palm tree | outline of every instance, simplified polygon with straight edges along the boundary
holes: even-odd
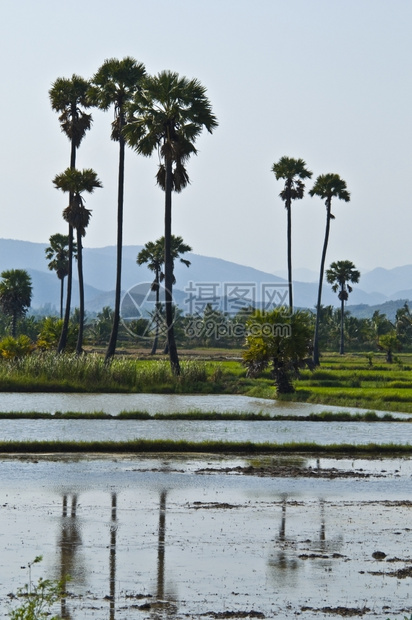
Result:
[[[335,197],[346,202],[350,201],[350,195],[347,189],[346,183],[338,174],[332,173],[322,175],[318,176],[313,187],[309,192],[312,197],[316,195],[325,200],[326,210],[326,225],[324,241],[321,259],[320,273],[316,311],[316,320],[313,347],[313,360],[315,365],[319,365],[319,323],[323,280],[326,255],[329,237],[330,225],[330,221],[335,218],[331,211],[332,198]]]
[[[16,334],[17,319],[24,316],[31,304],[32,292],[32,283],[31,278],[27,271],[22,269],[12,269],[4,271],[0,274],[2,280],[0,283],[0,308],[4,314],[11,316],[12,320],[12,337],[15,338]]]
[[[143,64],[130,57],[125,57],[122,61],[114,58],[107,59],[99,69],[92,79],[92,85],[89,91],[90,98],[96,106],[105,111],[113,104],[115,117],[112,126],[111,139],[119,142],[118,198],[117,213],[117,265],[116,272],[115,305],[113,316],[113,325],[105,359],[107,363],[115,354],[120,317],[121,277],[122,267],[123,223],[124,183],[125,142],[123,134],[123,129],[126,123],[125,106],[140,89],[146,71]]]
[[[79,328],[76,352],[79,355],[82,351],[83,334],[84,322],[84,290],[82,256],[82,237],[84,236],[91,217],[91,211],[85,208],[82,193],[86,192],[91,193],[97,188],[103,187],[95,172],[91,169],[85,169],[81,171],[71,168],[67,168],[64,172],[56,176],[53,182],[56,188],[64,192],[69,193],[71,200],[69,204],[63,211],[63,217],[77,233],[77,254],[79,285]]]
[[[292,244],[291,239],[291,208],[292,200],[303,199],[305,186],[302,180],[312,177],[312,172],[307,170],[305,161],[302,159],[296,159],[283,156],[278,162],[273,164],[272,171],[275,175],[277,180],[282,179],[285,181],[284,188],[280,194],[281,199],[284,201],[287,214],[288,273],[289,293],[289,308],[291,313],[293,310],[292,283],[292,255],[291,248]]]
[[[143,249],[139,252],[136,262],[140,265],[147,264],[148,268],[156,275],[150,289],[156,293],[155,316],[155,337],[151,353],[153,355],[156,353],[159,333],[160,293],[160,284],[164,279],[164,274],[162,271],[162,266],[164,263],[164,245],[165,247],[164,235],[156,241],[146,243]],[[191,263],[189,260],[181,258],[181,254],[192,251],[192,248],[183,241],[182,237],[178,236],[172,235],[172,252],[173,268],[175,260],[179,259],[181,263],[189,267]],[[175,284],[175,277],[173,273],[173,284]]]
[[[69,241],[69,236],[57,233],[49,237],[50,246],[45,249],[46,258],[50,261],[48,265],[49,270],[55,271],[60,282],[60,319],[63,319],[63,304],[64,278],[68,275],[69,253],[68,249]],[[76,256],[77,249],[75,244],[73,244],[73,252]]]
[[[49,93],[52,109],[60,113],[59,118],[61,129],[67,136],[71,142],[70,168],[76,168],[76,153],[87,131],[91,128],[92,116],[83,110],[91,106],[88,97],[89,82],[80,76],[73,74],[71,79],[59,78],[53,83]],[[69,223],[69,239],[68,248],[69,258],[67,280],[67,292],[65,314],[60,338],[58,346],[58,352],[62,352],[66,346],[70,314],[72,282],[73,244],[73,229]],[[72,202],[71,196],[68,203]]]
[[[350,282],[355,284],[359,282],[360,273],[352,262],[348,260],[332,262],[330,267],[326,272],[326,279],[328,283],[332,285],[333,293],[339,291],[338,296],[341,302],[340,333],[340,354],[344,355],[344,304],[352,290],[352,288],[349,283]]]
[[[180,192],[190,181],[184,164],[192,154],[196,154],[195,142],[205,127],[211,134],[218,124],[206,94],[206,90],[197,79],[190,80],[170,71],[164,71],[146,80],[144,90],[137,96],[128,108],[133,117],[124,129],[125,139],[138,153],[148,157],[158,150],[161,162],[158,169],[157,182],[165,194],[165,255],[164,259],[165,273],[165,299],[166,319],[169,355],[172,371],[176,375],[181,374],[173,326],[173,303],[172,299],[173,279],[172,236],[171,228],[172,216],[172,191]]]

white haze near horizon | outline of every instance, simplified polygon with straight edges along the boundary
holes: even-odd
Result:
[[[412,215],[409,179],[411,172],[411,98],[412,4],[409,0],[218,0],[117,0],[73,0],[68,6],[49,0],[1,2],[2,26],[2,137],[0,144],[2,163],[2,204],[0,237],[45,242],[56,232],[67,232],[61,214],[68,198],[54,189],[51,180],[69,164],[69,145],[49,104],[48,91],[54,79],[78,74],[90,78],[106,58],[130,55],[145,63],[148,73],[169,69],[191,78],[196,76],[205,86],[220,124],[213,135],[203,134],[198,142],[199,154],[187,163],[192,184],[173,200],[173,233],[181,235],[197,254],[218,257],[281,275],[286,270],[286,213],[278,195],[282,188],[271,171],[272,164],[284,155],[303,158],[315,176],[334,171],[345,179],[352,197],[349,203],[335,203],[327,261],[350,259],[362,270],[412,263],[411,235]],[[94,124],[78,151],[78,167],[94,167],[105,187],[86,199],[93,216],[83,245],[89,248],[116,244],[117,159],[119,146],[109,140],[113,110],[107,113],[93,111]],[[124,244],[142,244],[163,235],[163,194],[155,184],[157,158],[145,159],[128,150],[126,160]],[[293,267],[318,271],[325,224],[325,207],[319,199],[307,197],[293,205]]]

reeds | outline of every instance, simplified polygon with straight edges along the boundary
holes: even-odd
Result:
[[[181,374],[178,378],[172,375],[169,362],[165,360],[144,361],[119,357],[114,358],[110,364],[105,364],[103,357],[96,354],[77,356],[73,354],[59,355],[49,352],[24,357],[14,361],[1,361],[0,366],[0,390],[27,391],[65,391],[110,392],[114,391],[157,392],[171,392],[188,391],[195,386],[210,383],[210,392],[214,382],[208,379],[207,363],[198,361],[183,361],[181,365]]]

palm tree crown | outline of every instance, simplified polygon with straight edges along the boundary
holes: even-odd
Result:
[[[278,162],[273,164],[272,171],[275,175],[277,180],[283,179],[285,182],[284,188],[280,194],[280,196],[285,203],[285,208],[288,208],[288,204],[291,200],[304,198],[304,185],[303,180],[312,177],[312,172],[307,170],[305,161],[302,159],[296,159],[284,156],[283,155]]]
[[[12,336],[16,337],[16,329],[17,319],[25,315],[31,303],[32,293],[32,283],[31,278],[27,271],[22,269],[13,269],[4,271],[0,275],[2,279],[0,283],[0,307],[3,312],[12,317]]]
[[[88,108],[91,104],[88,96],[89,82],[81,77],[74,74],[71,79],[61,78],[56,79],[49,91],[49,94],[52,107],[55,111],[60,112],[59,120],[61,124],[61,129],[77,149],[85,135],[86,131],[90,129],[92,122],[92,118],[91,114],[87,114],[82,108]]]
[[[45,249],[46,259],[49,261],[48,266],[49,270],[55,271],[57,276],[60,281],[60,319],[63,315],[63,290],[64,278],[68,275],[69,265],[69,236],[57,233],[49,237],[50,246]],[[73,252],[76,256],[76,244],[73,244]]]
[[[339,290],[338,298],[342,301],[346,301],[349,295],[352,291],[352,287],[348,283],[350,282],[355,284],[359,282],[360,272],[355,267],[352,261],[346,260],[331,263],[330,267],[326,272],[326,278],[328,283],[332,285],[333,292],[337,292]]]
[[[335,292],[339,291],[338,296],[341,303],[341,325],[340,348],[340,354],[344,354],[344,304],[347,300],[352,289],[349,283],[359,283],[360,273],[352,262],[348,260],[332,262],[330,267],[326,272],[326,278],[328,283],[332,285],[332,290]]]
[[[319,175],[313,187],[309,192],[310,196],[318,196],[325,201],[326,207],[330,209],[332,198],[335,197],[346,202],[350,202],[350,194],[347,190],[346,182],[337,174],[333,173],[327,173],[329,174]],[[333,220],[335,218],[330,212],[330,216]]]
[[[147,242],[138,255],[136,261],[140,265],[147,264],[148,269],[155,273],[155,280],[152,286],[152,290],[156,291],[156,284],[164,280],[164,273],[162,273],[162,267],[164,263],[164,252],[165,240],[163,236],[154,242]],[[181,257],[182,254],[192,251],[192,247],[185,243],[181,236],[172,235],[171,242],[171,250],[173,265],[177,259],[183,264],[189,267],[191,263],[190,261]],[[173,276],[173,285],[176,282],[174,274]]]
[[[91,85],[88,94],[90,101],[97,107],[106,111],[113,105],[115,113],[115,119],[112,124],[112,132],[111,136],[113,140],[118,141],[121,139],[121,132],[124,122],[124,110],[125,106],[134,96],[146,72],[144,64],[137,61],[131,57],[126,57],[121,60],[114,58],[106,59],[103,64],[92,78]]]
[[[303,199],[305,186],[303,180],[312,176],[312,172],[307,170],[305,161],[302,159],[296,159],[284,156],[278,162],[273,164],[272,170],[275,175],[277,180],[281,179],[285,181],[284,188],[280,194],[281,199],[285,202],[285,207],[287,211],[287,228],[288,250],[288,271],[289,293],[289,310],[293,311],[292,274],[291,230],[291,206],[292,200]]]
[[[206,96],[206,90],[197,79],[190,80],[170,71],[163,71],[156,76],[147,78],[143,91],[136,96],[129,107],[131,118],[124,132],[127,141],[140,155],[149,156],[157,149],[162,161],[158,170],[157,180],[162,189],[166,189],[166,159],[174,163],[171,182],[173,191],[180,192],[190,181],[183,163],[193,154],[198,154],[194,144],[204,128],[211,133],[218,125],[216,117],[212,112],[211,105]]]
[[[56,188],[72,195],[72,201],[63,212],[64,219],[83,236],[85,236],[85,232],[90,220],[91,215],[91,211],[85,208],[83,194],[84,192],[93,193],[94,189],[103,187],[97,176],[96,172],[91,169],[84,169],[81,171],[71,168],[67,168],[63,173],[56,175],[53,181]]]
[[[161,304],[159,303],[160,283],[164,280],[165,276],[161,269],[164,264],[165,249],[165,241],[164,236],[155,241],[146,243],[143,249],[139,252],[136,262],[140,265],[147,264],[147,266],[155,275],[154,279],[151,286],[151,290],[155,292],[156,296],[156,311],[153,318],[155,322],[155,336],[152,348],[151,354],[156,354],[159,332],[159,326],[162,321],[160,314],[161,310]],[[171,253],[174,267],[175,260],[179,259],[181,263],[189,267],[190,261],[181,257],[181,254],[192,251],[192,248],[183,241],[182,237],[172,235],[171,242]],[[176,282],[175,277],[173,273],[173,284]]]

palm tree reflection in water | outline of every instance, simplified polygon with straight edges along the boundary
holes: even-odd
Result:
[[[76,553],[77,549],[82,543],[79,528],[76,520],[77,500],[77,495],[73,494],[71,498],[71,503],[70,516],[68,516],[68,494],[62,495],[62,516],[60,537],[58,541],[58,546],[60,553],[59,579],[63,580],[70,576],[82,572],[75,568],[77,563]],[[72,617],[67,606],[66,596],[61,599],[61,616],[63,620],[71,620]]]
[[[111,500],[111,515],[110,538],[110,559],[109,563],[110,583],[110,620],[115,620],[115,602],[116,566],[116,547],[117,523],[117,494],[112,491]]]

